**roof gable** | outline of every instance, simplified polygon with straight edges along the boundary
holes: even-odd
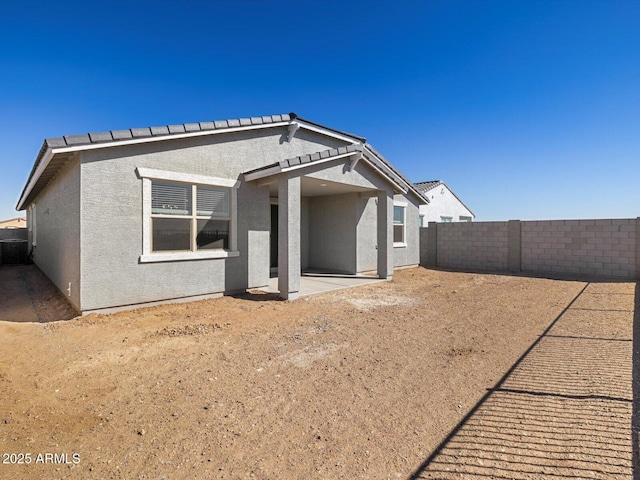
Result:
[[[406,183],[408,189],[422,201],[428,202],[415,188],[411,182],[404,177],[367,143],[365,138],[321,125],[302,118],[293,113],[284,114],[172,125],[97,132],[78,135],[70,135],[46,139],[35,161],[17,206],[18,211],[24,209],[48,183],[67,160],[64,156],[70,156],[75,152],[93,149],[142,143],[171,140],[175,139],[285,126],[289,126],[289,137],[294,136],[297,129],[302,128],[339,139],[349,144],[364,146],[363,153],[370,155],[372,163],[381,162],[386,170],[390,171],[392,177],[398,177],[401,183]]]

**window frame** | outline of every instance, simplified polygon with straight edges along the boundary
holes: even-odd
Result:
[[[393,230],[392,235],[395,234],[395,227],[398,225],[402,225],[402,241],[399,242],[393,241],[393,247],[398,248],[407,247],[406,238],[406,229],[407,213],[407,209],[408,203],[399,201],[394,201],[393,208],[394,206],[394,211],[392,225]],[[395,208],[402,208],[403,215],[403,219],[402,223],[395,224]]]
[[[440,222],[443,223],[452,223],[453,221],[453,217],[449,216],[440,216]]]
[[[142,167],[138,167],[135,172],[142,181],[142,253],[139,258],[140,263],[226,258],[239,256],[237,245],[237,190],[240,185],[240,181],[188,173],[166,171]],[[197,203],[194,203],[198,185],[225,188],[229,188],[229,249],[206,249],[198,250],[196,241],[197,233],[197,221],[205,217],[197,215]],[[171,215],[152,214],[152,181],[160,181],[187,184],[191,186],[192,198],[192,211],[190,215],[175,216]],[[164,251],[152,252],[152,218],[180,218],[190,220],[190,242],[191,250]]]

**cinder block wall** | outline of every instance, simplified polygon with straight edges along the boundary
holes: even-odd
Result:
[[[466,222],[462,223],[437,223],[437,265],[446,268],[458,268],[504,270],[508,269],[508,222]],[[428,223],[431,228],[432,223]]]
[[[28,233],[26,228],[17,228],[13,229],[0,229],[0,240],[13,239],[27,240],[27,235]]]
[[[420,227],[419,230],[420,258],[420,265],[424,266],[428,265],[428,235],[429,231],[427,227]]]
[[[429,223],[429,227],[421,229],[421,264],[425,266],[476,270],[505,271],[623,279],[640,279],[640,218],[634,219],[575,220],[487,222],[461,223]]]
[[[605,219],[603,220],[578,220],[534,221],[522,222],[522,246],[521,269],[526,272],[543,272],[633,279],[636,275],[636,219]]]

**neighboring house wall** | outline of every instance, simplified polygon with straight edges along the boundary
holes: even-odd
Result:
[[[79,163],[77,159],[70,161],[35,199],[35,224],[30,227],[36,229],[36,245],[32,245],[31,234],[28,249],[33,249],[33,261],[68,299],[76,309],[81,310],[80,287],[80,239],[81,235],[80,168]]]
[[[474,216],[472,212],[462,204],[445,184],[441,184],[423,194],[429,199],[429,205],[420,205],[420,215],[424,215],[423,222],[423,226],[426,227],[428,222],[442,222],[442,217],[450,217],[452,222],[468,221],[463,218],[468,218],[470,222]]]
[[[5,229],[13,229],[26,228],[26,218],[20,217],[19,218],[9,219],[11,220],[0,221],[0,230]]]
[[[231,258],[150,263],[141,264],[138,260],[142,252],[142,181],[136,177],[135,168],[142,167],[238,180],[241,173],[279,160],[342,145],[341,141],[308,131],[299,131],[289,144],[286,140],[288,130],[284,127],[262,131],[229,133],[224,135],[177,139],[161,142],[88,150],[82,153],[82,250],[83,280],[82,309],[87,310],[252,288],[267,285],[269,273],[269,254],[270,208],[269,191],[252,183],[242,183],[237,195],[237,228],[239,257]]]
[[[596,277],[628,280],[640,278],[640,218],[633,219],[569,220],[537,221],[482,222],[451,224],[430,223],[428,228],[421,229],[421,265],[460,269],[522,272],[538,274],[563,275],[586,279]]]

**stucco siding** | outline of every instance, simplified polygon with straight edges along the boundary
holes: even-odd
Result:
[[[147,263],[138,263],[142,250],[142,181],[136,176],[135,169],[141,167],[239,180],[243,172],[288,158],[342,145],[338,140],[309,132],[299,132],[290,143],[286,142],[287,130],[283,127],[256,132],[243,132],[137,145],[113,147],[82,152],[82,263],[83,271],[82,310],[89,310],[191,296],[240,290],[267,284],[269,275],[269,251],[270,205],[268,189],[249,183],[242,183],[237,196],[237,232],[239,257],[233,258]]]
[[[301,199],[301,211],[300,220],[301,218],[300,231],[301,265],[302,270],[309,268],[309,213],[310,197],[303,197]]]
[[[309,267],[314,268],[346,273],[356,273],[356,209],[357,193],[349,193],[340,195],[322,196],[310,198],[309,209]]]
[[[359,162],[353,169],[349,170],[349,162],[343,159],[339,159],[334,161],[320,164],[305,171],[305,176],[325,180],[342,183],[344,184],[371,189],[379,189],[383,181],[381,176],[377,173],[363,161]]]
[[[361,193],[358,198],[357,209],[357,272],[373,271],[377,271],[377,211],[376,196],[366,193]]]
[[[67,298],[76,309],[81,310],[80,290],[81,286],[80,263],[80,254],[81,250],[80,237],[81,226],[80,221],[80,169],[78,160],[70,160],[42,192],[35,198],[35,221],[36,241],[36,245],[33,249],[33,261]],[[28,248],[32,248],[30,239]]]
[[[406,246],[400,247],[394,246],[393,250],[394,254],[394,267],[399,267],[419,264],[420,258],[419,217],[419,204],[413,196],[399,194],[394,196],[394,202],[406,203],[405,228],[405,240]]]

